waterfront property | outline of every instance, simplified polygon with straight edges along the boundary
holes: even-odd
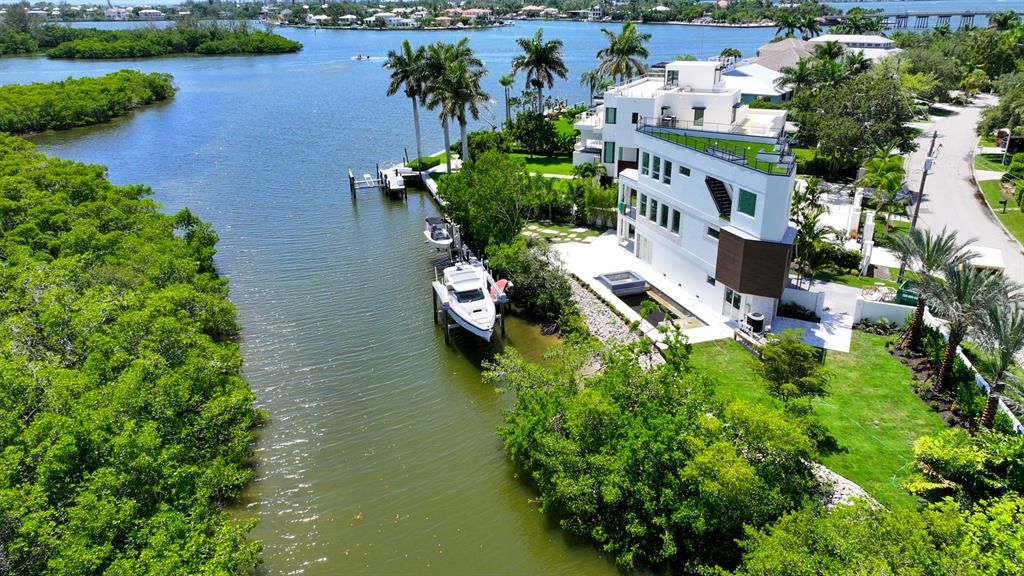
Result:
[[[681,288],[729,320],[739,320],[749,313],[762,313],[770,325],[785,286],[795,232],[788,219],[796,166],[783,130],[786,111],[751,109],[742,103],[740,90],[724,81],[720,62],[673,62],[666,65],[664,75],[643,77],[611,88],[604,93],[602,103],[580,116],[575,127],[582,133],[573,162],[599,162],[619,180],[619,197],[616,233],[619,247],[655,269],[668,283]]]

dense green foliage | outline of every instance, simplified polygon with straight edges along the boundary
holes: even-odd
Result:
[[[49,57],[87,59],[136,58],[190,53],[201,54],[265,54],[295,52],[302,49],[301,44],[273,33],[251,30],[246,22],[226,27],[215,23],[181,22],[178,26],[162,28],[151,27],[116,30],[103,30],[92,28],[72,28],[56,24],[12,26],[0,24],[0,55],[33,52],[44,49]]]
[[[580,315],[572,298],[572,290],[570,281],[546,240],[518,238],[513,242],[495,247],[490,251],[489,264],[503,276],[513,280],[513,294],[516,304],[524,311],[541,322],[544,331],[550,333],[557,331],[564,335],[585,330]]]
[[[251,431],[259,418],[251,391],[239,375],[242,360],[236,340],[238,328],[225,281],[217,277],[212,261],[216,234],[186,210],[174,216],[163,215],[141,186],[113,186],[104,177],[104,168],[46,157],[15,136],[0,135],[0,292],[0,459],[0,572],[19,575],[146,574],[244,574],[258,562],[259,545],[245,537],[255,521],[232,521],[222,509],[250,479]]]
[[[817,507],[810,507],[788,515],[768,530],[751,530],[742,546],[747,551],[737,576],[835,576],[857,574],[904,576],[1008,576],[1020,574],[1020,560],[1024,553],[1024,499],[1006,498],[963,508],[951,501],[934,504],[922,510],[874,508],[863,502],[849,506],[842,506],[829,513]]]
[[[624,345],[603,351],[601,372],[586,378],[583,367],[594,363],[593,350],[577,345],[566,345],[545,366],[531,365],[515,352],[503,354],[485,377],[515,393],[515,402],[499,431],[509,456],[536,482],[541,510],[556,515],[567,532],[593,540],[623,568],[665,564],[676,570],[708,563],[730,566],[739,554],[734,540],[742,535],[744,525],[762,526],[799,505],[810,490],[810,473],[803,462],[811,456],[812,442],[780,412],[742,402],[725,403],[717,399],[708,380],[688,367],[688,347],[675,339],[664,363],[645,370],[639,365],[643,347]]]
[[[1013,493],[1024,494],[1024,436],[994,432],[971,434],[961,428],[952,428],[934,436],[926,436],[916,440],[914,448],[915,460],[921,472],[920,476],[910,480],[905,484],[913,492],[934,501],[949,496],[962,500],[973,502]]]
[[[106,122],[123,115],[138,107],[171,97],[175,92],[170,75],[157,73],[145,74],[135,70],[123,70],[97,78],[67,79],[59,82],[0,86],[0,131],[18,134],[57,129],[64,129]]]
[[[72,40],[67,40],[48,50],[47,55],[53,58],[96,59],[153,57],[173,54],[194,53],[207,55],[218,54],[262,54],[296,52],[302,48],[301,44],[278,35],[244,29],[215,26],[196,26],[180,28],[144,28],[124,30],[102,30],[84,29]]]
[[[768,383],[768,392],[784,402],[800,398],[809,400],[828,396],[827,388],[832,375],[823,365],[821,350],[804,343],[801,339],[801,334],[793,330],[787,330],[774,337],[760,349],[762,360],[757,366],[759,375]]]

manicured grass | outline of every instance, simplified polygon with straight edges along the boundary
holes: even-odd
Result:
[[[553,156],[549,157],[539,156],[531,156],[521,153],[514,153],[510,155],[525,159],[527,170],[532,173],[566,175],[571,175],[572,165],[572,156]]]
[[[746,165],[772,174],[789,175],[789,165],[784,165],[775,162],[756,160],[757,154],[763,152],[774,153],[776,149],[774,144],[715,138],[686,135],[674,132],[654,130],[648,133],[652,136],[678,144],[685,147],[701,151],[707,151],[709,147],[723,150],[744,158]]]
[[[826,272],[819,272],[815,274],[816,281],[832,282],[858,288],[883,286],[895,288],[897,286],[895,282],[878,278],[849,274],[837,275]]]
[[[799,161],[807,162],[815,159],[816,153],[814,149],[808,148],[799,148],[795,147],[791,149],[795,157]]]
[[[888,247],[892,244],[889,238],[898,235],[908,233],[911,223],[899,220],[890,220],[891,231],[887,230],[886,224],[883,218],[876,218],[875,223],[875,227],[873,237],[874,242],[877,246]]]
[[[558,134],[565,136],[575,136],[575,129],[574,127],[575,119],[563,117],[554,121],[555,127]]]
[[[986,147],[996,147],[996,140],[994,136],[988,135],[989,136],[984,136],[979,139],[979,146]]]
[[[944,428],[940,418],[911,391],[912,373],[890,355],[884,346],[887,338],[854,331],[850,354],[828,352],[825,366],[833,371],[835,377],[830,387],[830,396],[814,402],[815,413],[838,443],[840,451],[820,457],[822,463],[860,485],[884,505],[891,507],[913,506],[916,499],[898,485],[912,469],[912,443],[921,436],[937,433]],[[781,402],[768,395],[764,383],[752,368],[758,360],[749,352],[733,341],[717,341],[693,345],[693,365],[714,378],[722,395],[781,408]]]
[[[409,164],[409,166],[415,168],[418,162],[421,161],[424,163],[424,169],[428,169],[445,162],[445,155],[443,152],[435,155],[423,157],[422,159],[412,159]]]
[[[603,230],[592,229],[588,228],[582,231],[583,226],[577,226],[566,224],[556,224],[546,221],[528,221],[524,229],[524,233],[529,232],[526,236],[540,237],[545,238],[553,242],[564,242],[579,241],[585,238],[601,236]]]
[[[986,200],[1004,225],[1019,242],[1024,243],[1024,213],[1013,197],[1006,198],[1001,191],[1000,181],[996,180],[980,181],[979,186]],[[1004,198],[1008,201],[1005,214],[1000,203]]]
[[[974,167],[979,170],[983,170],[1005,172],[1007,167],[1001,164],[1002,158],[1002,154],[979,154],[974,156]]]

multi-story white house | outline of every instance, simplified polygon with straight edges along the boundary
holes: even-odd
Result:
[[[786,111],[750,109],[741,102],[741,90],[723,81],[721,62],[673,62],[666,65],[664,74],[629,81],[606,90],[601,104],[578,117],[575,127],[581,132],[573,163],[600,162],[610,175],[617,175],[619,190],[617,233],[620,245],[707,305],[734,320],[750,312],[761,312],[770,323],[786,283],[795,230],[788,220],[796,166],[784,133]]]

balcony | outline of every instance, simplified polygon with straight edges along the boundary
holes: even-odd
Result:
[[[599,131],[603,128],[605,111],[603,106],[599,106],[589,109],[577,115],[573,127],[581,132],[592,132]]]
[[[718,134],[732,134],[755,137],[776,139],[782,136],[785,124],[786,111],[749,109],[742,107],[741,113],[737,115],[737,121],[733,123],[718,123],[703,121],[693,121],[682,119],[669,115],[643,120],[647,125],[681,130],[707,132]]]
[[[796,165],[794,156],[789,152],[789,143],[786,138],[750,140],[746,139],[731,139],[723,133],[717,133],[699,128],[689,129],[664,125],[664,119],[658,119],[651,124],[643,119],[637,126],[637,131],[649,136],[681,146],[724,161],[773,176],[789,176],[794,173]]]

